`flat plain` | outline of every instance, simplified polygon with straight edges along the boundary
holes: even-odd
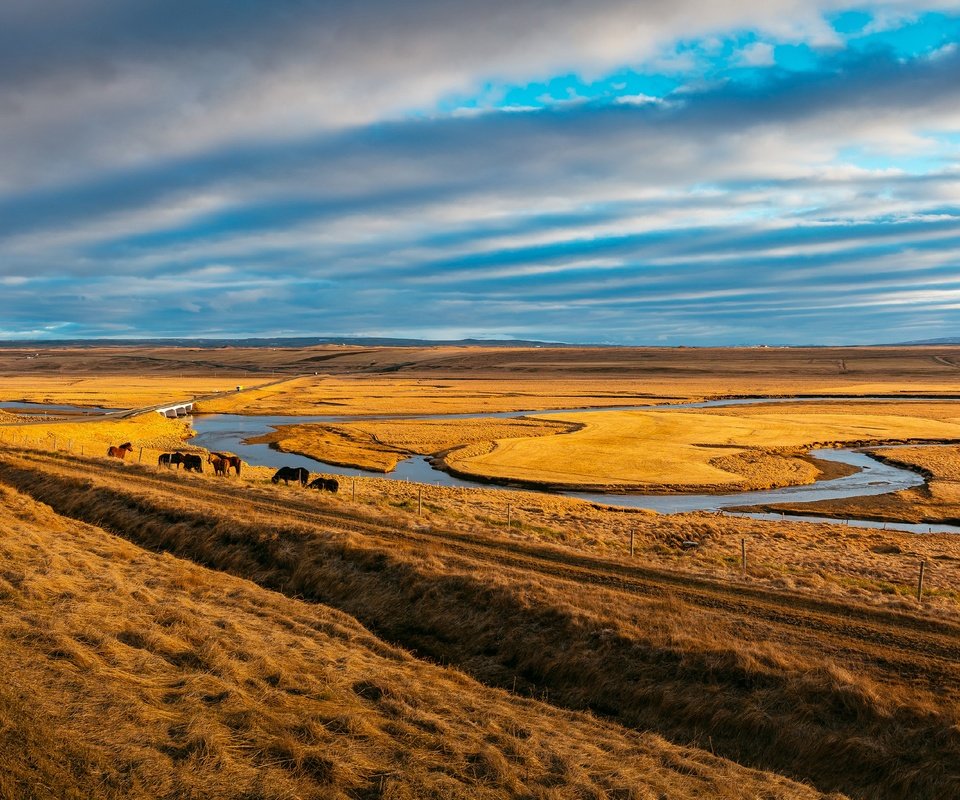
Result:
[[[506,797],[936,798],[960,796],[960,547],[955,534],[927,535],[787,520],[772,522],[708,514],[659,515],[536,492],[426,486],[369,477],[342,481],[337,495],[272,484],[267,467],[247,467],[229,478],[156,468],[161,450],[191,449],[186,422],[149,413],[127,419],[25,421],[9,413],[0,427],[1,666],[12,679],[0,691],[0,797]],[[361,451],[383,466],[409,452],[464,454],[490,445],[580,463],[577,435],[609,442],[595,476],[628,468],[663,486],[741,486],[745,480],[815,480],[819,467],[803,456],[812,443],[950,441],[960,420],[950,397],[960,397],[960,350],[944,348],[737,351],[330,347],[295,350],[119,348],[43,352],[31,358],[0,350],[0,372],[28,382],[41,376],[48,402],[119,398],[131,371],[150,375],[148,398],[178,399],[200,385],[287,381],[215,399],[211,412],[363,415],[330,426],[281,428],[276,445],[304,449],[341,446],[344,460]],[[893,402],[816,402],[770,408],[571,414],[528,420],[390,420],[377,415],[637,405],[706,397],[832,394],[897,397]],[[955,445],[886,450],[885,455],[929,472],[933,495],[960,475]],[[127,462],[105,458],[105,444],[133,443]],[[74,383],[82,368],[100,392],[80,395]],[[928,567],[922,602],[915,597],[919,562]],[[644,451],[661,453],[660,465],[630,461]],[[23,383],[0,393],[0,400],[22,399]]]

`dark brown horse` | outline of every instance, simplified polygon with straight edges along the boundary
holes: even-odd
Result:
[[[309,484],[309,488],[337,493],[339,489],[339,482],[334,478],[318,477]]]
[[[108,448],[107,455],[111,457],[115,457],[121,459],[125,459],[126,454],[133,451],[132,443],[128,442],[117,446],[111,446]]]
[[[227,463],[226,459],[215,457],[212,455],[208,458],[208,462],[213,464],[215,475],[221,476],[225,476],[227,471]]]
[[[174,453],[163,453],[158,458],[158,467],[163,466],[170,468],[174,465],[176,465],[178,470],[183,461],[185,456],[180,452],[178,451]]]
[[[306,486],[309,480],[309,472],[306,468],[281,467],[271,479],[272,483],[276,484],[282,479],[287,486],[290,480],[298,482],[303,486]]]
[[[208,463],[213,463],[213,457],[219,458],[227,463],[225,468],[228,474],[229,468],[234,468],[237,476],[239,476],[242,462],[238,456],[217,452],[212,452],[208,458]]]

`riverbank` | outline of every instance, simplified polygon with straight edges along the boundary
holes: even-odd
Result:
[[[910,470],[923,477],[924,485],[874,497],[852,497],[808,504],[775,503],[763,506],[764,511],[838,518],[858,518],[890,523],[937,524],[960,525],[960,447],[954,443],[940,446],[881,448],[873,452],[874,457],[898,468]]]

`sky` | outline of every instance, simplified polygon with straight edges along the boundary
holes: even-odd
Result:
[[[4,0],[0,5],[0,339],[293,336],[478,337],[637,345],[869,344],[960,336],[960,0],[845,2],[841,0],[405,0]]]

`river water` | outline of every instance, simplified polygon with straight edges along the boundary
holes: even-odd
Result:
[[[458,414],[369,416],[349,415],[284,416],[276,415],[198,415],[190,419],[197,434],[190,443],[214,451],[231,451],[251,465],[274,467],[289,466],[348,477],[359,476],[464,488],[477,487],[516,492],[514,487],[459,478],[432,467],[426,456],[414,456],[400,461],[394,471],[386,474],[329,464],[302,455],[280,452],[265,444],[250,444],[245,441],[282,425],[310,423],[337,423],[378,419],[445,419],[504,418],[628,410],[641,411],[723,407],[739,405],[809,402],[869,402],[900,401],[921,398],[898,397],[855,398],[820,396],[801,398],[742,398],[674,404]],[[859,470],[854,474],[810,484],[768,490],[723,494],[614,494],[595,492],[550,492],[616,507],[641,508],[667,513],[713,511],[760,519],[780,519],[786,517],[801,521],[837,523],[835,519],[802,515],[725,512],[728,508],[786,502],[801,503],[883,494],[922,485],[925,480],[917,473],[880,462],[859,449],[819,449],[809,453],[815,458],[847,464]],[[0,408],[36,412],[94,414],[111,412],[117,409],[0,401]],[[855,527],[886,528],[919,532],[960,532],[960,526],[878,522],[852,519],[846,523]]]
[[[883,494],[922,485],[925,480],[917,473],[877,461],[865,452],[851,449],[821,449],[810,452],[815,458],[847,464],[859,469],[854,474],[810,484],[767,490],[726,494],[614,494],[594,492],[559,492],[564,495],[611,506],[649,509],[663,513],[694,511],[721,511],[733,507],[787,502],[800,503]],[[202,415],[193,417],[193,427],[199,433],[190,443],[212,450],[233,452],[250,464],[271,467],[290,466],[348,477],[361,476],[455,487],[480,487],[515,492],[513,487],[459,478],[432,467],[426,456],[414,456],[400,461],[394,471],[386,474],[330,464],[297,454],[280,452],[265,444],[249,444],[244,441],[278,426],[305,423],[336,423],[375,419],[370,416],[275,416]],[[418,416],[400,415],[375,418],[457,419],[480,418],[509,418],[617,410],[668,410],[680,408],[705,408],[747,404],[797,402],[795,398],[762,398],[710,401],[683,404],[616,407]],[[850,520],[848,525],[924,532],[960,532],[959,526],[900,523],[881,523],[865,520]],[[837,521],[800,515],[742,514],[757,518],[781,518],[786,516],[803,521]],[[853,402],[850,398],[802,398],[804,402],[835,400]],[[858,398],[855,400],[875,402],[893,398]]]

